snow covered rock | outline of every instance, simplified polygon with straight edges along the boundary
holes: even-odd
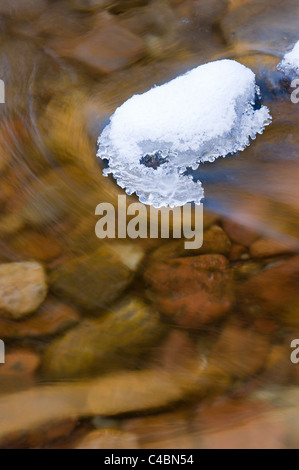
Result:
[[[293,49],[285,55],[282,61],[278,66],[278,69],[283,71],[288,74],[290,72],[292,72],[299,73],[299,40],[295,45]]]
[[[255,106],[259,90],[255,82],[255,75],[251,70],[235,61],[229,60],[221,60],[200,66],[161,86],[157,86],[143,94],[134,96],[117,109],[99,138],[97,156],[108,161],[109,167],[103,171],[105,175],[112,173],[119,186],[126,189],[127,194],[136,193],[141,202],[158,207],[168,206],[173,207],[183,205],[188,202],[200,203],[204,194],[200,182],[194,182],[191,177],[185,174],[187,168],[196,169],[201,162],[213,162],[216,158],[243,150],[250,144],[250,137],[254,139],[257,133],[262,133],[265,127],[271,120],[268,108]]]

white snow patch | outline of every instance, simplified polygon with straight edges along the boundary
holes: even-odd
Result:
[[[266,125],[270,124],[271,118],[268,108],[264,106],[259,109],[254,108],[256,95],[260,92],[256,85],[254,72],[233,60],[221,60],[200,66],[161,86],[157,86],[143,94],[134,96],[117,109],[98,140],[98,157],[109,160],[109,168],[103,171],[105,175],[112,173],[118,184],[129,194],[136,193],[141,202],[158,207],[168,206],[172,207],[179,206],[192,201],[199,204],[204,194],[200,182],[194,183],[192,178],[184,175],[187,167],[196,169],[201,162],[212,161],[221,156],[243,150],[250,144],[250,137],[254,139],[257,133],[262,133]],[[156,169],[143,165],[144,158],[151,159],[157,152],[162,163]]]
[[[283,71],[287,73],[291,71],[299,72],[299,41],[298,41],[290,52],[286,54],[285,55],[282,61],[278,66],[278,69]]]

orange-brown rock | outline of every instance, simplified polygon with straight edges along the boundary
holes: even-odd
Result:
[[[28,231],[23,233],[21,238],[17,232],[14,241],[13,239],[12,245],[17,251],[21,255],[25,257],[32,258],[41,261],[48,261],[59,256],[61,253],[62,247],[58,237],[56,238],[48,234],[42,234],[32,231]]]
[[[255,233],[246,227],[237,223],[232,220],[226,219],[228,220],[224,220],[223,224],[223,228],[225,232],[230,238],[232,241],[236,243],[247,247],[249,246],[256,240],[257,236]]]
[[[34,375],[40,363],[40,357],[34,352],[27,350],[16,350],[5,354],[5,363],[0,365],[0,389],[1,393],[4,393],[26,388],[33,385],[34,381]]]
[[[47,300],[39,309],[35,314],[23,320],[16,321],[6,318],[0,318],[0,338],[13,338],[40,337],[59,333],[79,322],[80,318],[77,312],[65,304],[59,302]]]
[[[192,362],[197,355],[196,344],[185,331],[172,330],[164,342],[160,346],[153,348],[153,355],[150,362],[153,366],[162,368],[169,371],[177,371],[179,368],[186,369],[187,364]]]
[[[211,360],[224,372],[234,378],[243,379],[256,373],[262,368],[266,360],[269,349],[269,343],[265,337],[251,330],[232,325],[228,325],[223,330],[211,353]]]
[[[99,74],[108,74],[124,67],[142,58],[145,53],[145,45],[143,40],[118,24],[112,17],[106,15],[101,17],[98,25],[87,34],[83,36],[72,36],[68,38],[60,37],[52,39],[49,43],[49,47],[59,56],[76,62]]]
[[[155,250],[151,256],[151,260],[154,261],[158,260],[161,261],[165,259],[189,256],[194,256],[200,254],[221,254],[226,255],[230,253],[231,247],[231,243],[228,237],[225,233],[222,228],[217,225],[214,225],[203,232],[203,243],[201,247],[197,249],[185,249],[185,245],[186,239],[170,240],[165,244],[161,246],[156,250]]]
[[[248,309],[253,313],[257,313],[262,311],[281,315],[291,303],[296,303],[299,298],[299,256],[294,256],[287,260],[271,265],[246,281],[240,288],[239,292],[240,306],[243,309]]]
[[[145,273],[145,279],[152,292],[152,298],[161,313],[171,322],[184,327],[195,328],[219,319],[229,311],[232,306],[233,298],[233,283],[232,276],[227,259],[221,255],[203,255],[194,257],[173,259],[160,263],[153,263]]]
[[[292,247],[279,241],[266,238],[262,238],[255,241],[250,247],[250,253],[253,258],[264,258],[277,256],[287,254],[292,251]]]

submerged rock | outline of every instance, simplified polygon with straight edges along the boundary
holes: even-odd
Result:
[[[40,357],[35,353],[29,350],[15,350],[7,354],[5,358],[5,364],[1,365],[0,372],[0,393],[6,393],[29,387],[34,385],[34,375],[40,363]]]
[[[212,254],[182,258],[176,258],[151,264],[145,274],[145,280],[151,289],[153,300],[162,314],[171,322],[183,327],[196,328],[217,320],[227,313],[231,309],[233,301],[233,283],[232,274],[227,260],[224,256]]]
[[[240,3],[238,2],[233,5],[228,14],[224,16],[221,22],[221,26],[224,37],[230,45],[247,50],[253,50],[265,52],[273,52],[274,54],[285,53],[288,45],[295,42],[298,38],[298,23],[299,5],[297,0],[262,0],[252,0]]]
[[[227,373],[232,377],[240,379],[244,379],[257,373],[263,366],[266,360],[269,349],[269,345],[266,337],[248,329],[241,328],[232,324],[226,326],[222,331],[220,336],[213,349],[210,360],[220,367],[222,371]]]
[[[113,301],[126,289],[133,279],[134,273],[137,269],[138,264],[143,257],[143,251],[136,247],[130,250],[129,244],[121,249],[119,245],[112,246],[105,244],[92,253],[69,260],[61,264],[54,269],[50,277],[50,282],[52,290],[56,293],[71,300],[74,304],[78,305],[86,311],[98,311],[106,307]]]
[[[103,74],[107,74],[123,68],[140,59],[145,55],[145,44],[143,40],[123,27],[119,26],[112,16],[106,15],[99,16],[99,22],[87,35],[79,36],[76,33],[70,37],[53,38],[49,42],[49,47],[59,56],[81,64],[94,73]]]
[[[0,318],[0,338],[18,338],[18,339],[39,337],[57,334],[75,325],[80,319],[79,314],[67,305],[51,300],[46,300],[35,314],[22,320],[14,320],[6,318]]]
[[[133,298],[117,306],[100,320],[85,321],[68,332],[62,337],[51,343],[45,352],[42,370],[45,378],[76,378],[109,371],[122,367],[131,367],[136,365],[136,359],[146,352],[148,348],[154,345],[164,331],[163,326],[160,325],[158,315],[141,301]]]
[[[289,254],[292,252],[292,246],[282,242],[268,238],[263,238],[254,242],[250,247],[250,253],[253,258],[263,258],[272,257]]]
[[[161,370],[153,369],[119,372],[91,381],[84,381],[77,383],[63,382],[59,384],[32,388],[27,391],[0,397],[0,413],[1,417],[0,438],[0,444],[11,436],[15,436],[20,432],[23,436],[35,431],[40,430],[49,425],[55,423],[56,430],[61,423],[72,418],[82,418],[95,415],[108,416],[115,416],[119,414],[138,412],[163,408],[174,404],[200,389],[198,377],[198,367],[196,363],[182,372],[170,373]]]
[[[259,273],[253,276],[240,286],[239,297],[242,301],[242,310],[249,311],[253,314],[258,314],[264,312],[281,317],[291,304],[296,304],[299,300],[299,293],[298,289],[299,277],[299,257],[298,255],[284,261],[273,263]]]
[[[299,40],[295,45],[293,49],[285,55],[282,61],[278,66],[278,69],[283,70],[285,73],[294,72],[299,75]]]
[[[258,238],[257,234],[249,228],[234,221],[235,220],[225,219],[223,222],[223,228],[225,232],[230,238],[234,242],[238,244],[243,246],[248,247]]]
[[[200,181],[195,182],[186,173],[188,168],[196,169],[201,162],[213,162],[216,158],[243,150],[250,144],[250,137],[254,139],[257,133],[261,133],[270,122],[269,108],[256,106],[255,100],[260,91],[256,85],[254,72],[242,65],[232,60],[222,60],[203,65],[196,68],[162,86],[155,87],[141,95],[135,95],[116,110],[110,121],[98,139],[98,157],[108,160],[109,167],[103,171],[106,176],[111,172],[119,184],[129,194],[136,193],[141,202],[157,207],[168,206],[180,206],[192,201],[199,204],[204,195]]]
[[[39,263],[33,262],[22,262],[20,263],[8,263],[0,265],[0,311],[14,319],[19,319],[32,312],[38,308],[45,298],[47,293],[47,288],[45,274],[43,267]]]
[[[199,254],[218,254],[229,255],[231,248],[231,242],[220,226],[214,225],[203,232],[203,245],[198,249],[190,249],[192,250],[185,249],[185,239],[179,240],[171,240],[167,243],[159,247],[151,254],[150,258],[151,262],[160,262],[168,259],[189,256],[195,256]]]

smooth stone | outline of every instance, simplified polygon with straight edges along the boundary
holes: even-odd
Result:
[[[134,272],[137,267],[137,262],[141,261],[142,255],[138,247],[136,247],[136,251],[127,247],[122,251],[118,244],[115,249],[111,243],[111,245],[105,243],[96,250],[90,254],[67,260],[54,268],[50,276],[50,283],[52,291],[69,300],[83,309],[82,313],[93,311],[97,312],[102,309],[106,308],[109,304],[120,296],[133,280]]]
[[[36,262],[21,262],[19,263],[6,263],[0,265],[0,309],[3,313],[3,315],[8,316],[14,319],[20,319],[36,310],[45,299],[47,292],[46,276],[42,265]]]
[[[62,337],[53,341],[45,350],[42,365],[42,376],[48,379],[77,378],[89,376],[99,373],[107,373],[114,369],[135,367],[138,360],[148,352],[149,348],[153,347],[165,332],[164,328],[159,322],[159,318],[157,314],[140,300],[133,298],[123,302],[105,315],[99,320],[87,320],[70,330]]]
[[[220,254],[227,255],[230,253],[231,243],[228,237],[225,233],[222,228],[217,225],[214,225],[203,232],[203,245],[198,249],[185,249],[185,245],[186,239],[178,240],[172,240],[161,246],[151,254],[150,261],[160,261],[172,258],[188,256],[193,256],[203,254]]]
[[[40,364],[40,356],[32,351],[20,349],[21,350],[13,350],[5,354],[5,364],[0,365],[0,394],[15,392],[21,389],[32,387],[34,384],[35,374]]]
[[[292,248],[290,245],[268,238],[263,238],[254,242],[250,247],[250,253],[253,258],[263,258],[272,257],[289,254],[292,252]]]
[[[260,371],[265,364],[269,350],[269,344],[266,337],[252,330],[243,328],[233,325],[227,325],[222,331],[219,338],[212,350],[211,359],[222,371],[228,374],[234,379],[244,379],[249,378]]]
[[[233,242],[246,247],[250,246],[256,239],[259,236],[255,232],[244,226],[239,224],[233,220],[225,219],[223,222],[223,229]]]
[[[1,417],[0,442],[17,433],[28,434],[51,424],[57,426],[71,417],[77,419],[98,415],[105,416],[115,416],[132,412],[141,412],[160,409],[179,402],[191,394],[200,391],[198,376],[198,365],[195,360],[192,366],[176,373],[169,373],[162,370],[152,369],[133,371],[118,372],[99,379],[77,382],[61,382],[57,384],[45,385],[33,388],[27,391],[0,397],[0,413]]]
[[[74,61],[80,64],[95,73],[102,75],[108,74],[123,68],[133,63],[142,58],[145,54],[145,45],[143,40],[118,24],[112,16],[106,14],[99,17],[99,22],[93,29],[83,36],[78,37],[74,35],[67,38],[61,38],[57,37],[50,40],[47,46],[56,54],[60,57]]]
[[[48,262],[53,259],[58,257],[61,253],[62,249],[61,241],[57,238],[52,235],[48,234],[42,234],[30,230],[22,232],[22,237],[20,237],[19,233],[16,233],[13,242],[10,243],[14,250],[18,253],[23,257],[32,258],[44,262]]]
[[[253,50],[260,50],[266,52],[271,51],[275,53],[284,53],[289,46],[295,43],[298,39],[298,24],[296,20],[299,13],[299,6],[297,0],[286,0],[282,2],[279,0],[265,0],[262,2],[259,0],[251,0],[233,9],[222,19],[221,24],[222,30],[226,40],[237,47]]]
[[[299,298],[298,286],[299,276],[299,256],[294,256],[284,261],[274,263],[248,279],[239,289],[240,307],[243,311],[248,311],[254,314],[263,312],[281,316],[291,304],[298,302]]]
[[[0,318],[0,338],[32,338],[58,334],[78,323],[80,319],[80,317],[76,311],[67,305],[53,300],[46,300],[38,310],[36,313],[27,318],[18,321],[5,318]]]
[[[164,317],[166,321],[188,328],[197,328],[203,325],[216,321],[229,312],[233,304],[233,280],[228,261],[223,255],[206,255],[194,256],[186,258],[173,258],[160,263],[156,262],[149,266],[145,273],[145,280],[150,289],[150,297]]]

